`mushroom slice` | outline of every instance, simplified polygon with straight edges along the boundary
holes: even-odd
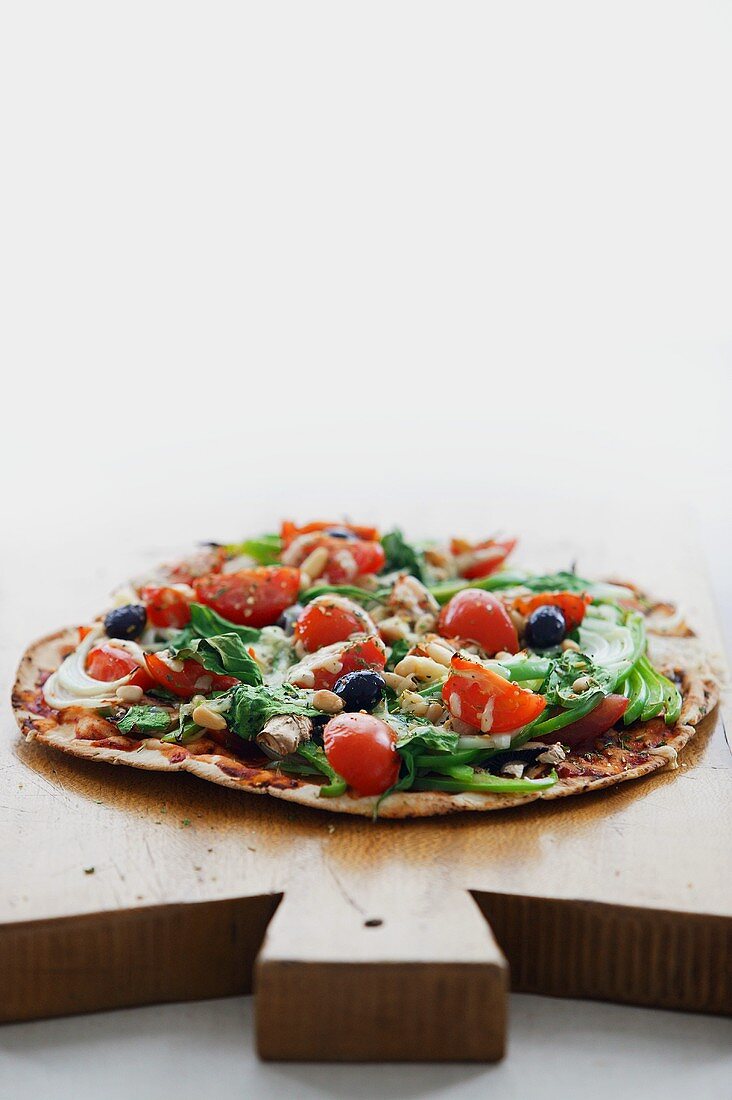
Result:
[[[266,751],[280,756],[284,756],[296,752],[301,743],[309,741],[312,733],[312,722],[307,716],[295,715],[275,715],[268,720],[260,733],[256,737],[257,744]]]

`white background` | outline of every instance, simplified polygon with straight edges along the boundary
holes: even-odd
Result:
[[[109,541],[132,571],[155,550],[199,538],[233,538],[290,516],[333,515],[402,522],[417,533],[494,530],[503,512],[556,502],[556,525],[579,531],[587,504],[607,509],[608,539],[632,538],[636,522],[657,528],[659,549],[691,527],[703,542],[728,635],[732,613],[728,433],[732,361],[732,158],[730,141],[732,4],[712,1],[591,3],[209,2],[42,3],[16,0],[0,7],[0,349],[4,394],[1,451],[3,590],[6,612],[26,618],[29,636],[55,626],[66,576],[54,562],[73,559],[88,582],[88,613],[98,608]],[[497,1070],[262,1069],[252,1063],[246,1002],[156,1009],[8,1029],[0,1033],[0,1065],[18,1100],[33,1095],[127,1095],[103,1067],[134,1076],[136,1097],[197,1096],[218,1073],[222,1100],[256,1087],[264,1094],[415,1095],[442,1090],[526,1096],[522,1065],[545,1096],[597,1094],[643,1076],[647,1094],[724,1096],[729,1086],[729,1027],[720,1021],[514,997],[513,1061]]]

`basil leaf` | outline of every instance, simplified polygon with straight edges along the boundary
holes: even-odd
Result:
[[[298,747],[298,754],[329,779],[329,783],[321,786],[318,797],[337,797],[345,793],[347,786],[346,782],[333,768],[328,761],[323,749],[311,741],[303,743]]]
[[[194,603],[190,606],[191,619],[189,623],[169,644],[170,652],[176,657],[179,650],[189,645],[194,638],[209,638],[222,634],[235,634],[244,642],[248,644],[255,643],[259,640],[261,632],[257,629],[243,625],[231,623],[211,608],[205,605]]]
[[[226,550],[231,556],[247,555],[262,565],[270,565],[278,562],[282,551],[282,541],[279,535],[273,533],[264,535],[238,543],[227,545]]]
[[[169,712],[160,707],[143,705],[134,705],[129,708],[121,719],[116,723],[119,730],[124,733],[159,733],[168,731],[172,726],[174,719]]]
[[[425,581],[424,558],[423,552],[406,542],[401,531],[396,528],[382,536],[381,543],[386,555],[386,561],[381,573],[389,573],[399,570],[406,571],[421,581]]]
[[[614,674],[596,664],[584,653],[568,650],[553,661],[549,672],[540,690],[549,705],[573,708],[583,704],[589,696],[599,691],[603,695],[607,695],[612,689],[615,679]],[[582,686],[578,692],[574,686],[577,680],[583,680]]]
[[[457,733],[432,726],[420,727],[418,726],[398,736],[397,749],[402,759],[404,773],[391,790],[407,790],[411,788],[416,778],[418,756],[433,754],[451,754],[455,752],[459,739]]]
[[[183,744],[192,742],[199,739],[207,732],[194,723],[190,715],[185,713],[184,707],[181,707],[178,726],[172,731],[161,738],[164,742],[169,743]]]
[[[388,671],[393,671],[395,667],[407,654],[411,647],[410,643],[405,639],[398,639],[392,644],[391,651],[386,667]]]
[[[232,703],[224,715],[230,729],[244,739],[251,739],[261,731],[268,720],[277,715],[291,714],[315,717],[321,713],[310,705],[308,695],[291,685],[284,684],[280,687],[270,687],[244,683],[231,690]]]
[[[232,676],[249,685],[257,685],[262,683],[262,674],[258,664],[250,655],[244,643],[238,635],[231,633],[226,633],[207,638],[195,638],[187,645],[176,650],[175,656],[179,659],[193,659],[199,662],[206,670],[218,675]]]

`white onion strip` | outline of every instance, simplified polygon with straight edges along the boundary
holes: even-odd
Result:
[[[102,682],[91,677],[86,671],[86,663],[89,652],[106,632],[101,622],[92,628],[73,653],[67,656],[59,668],[48,678],[43,687],[43,694],[47,703],[56,710],[73,706],[94,709],[116,701],[116,690],[129,682],[131,672],[114,681]],[[145,664],[143,651],[137,643],[129,640],[110,639],[111,644],[128,652],[141,667]]]

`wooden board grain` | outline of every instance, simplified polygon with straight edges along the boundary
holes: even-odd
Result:
[[[504,1052],[507,958],[514,989],[721,1013],[732,1013],[732,762],[720,710],[704,721],[677,770],[587,796],[492,814],[376,824],[312,811],[202,783],[191,776],[154,774],[75,760],[20,741],[6,703],[0,742],[2,874],[0,910],[0,1019],[13,1020],[176,999],[208,997],[257,990],[257,1043],[263,1058],[322,1059],[492,1060]],[[662,559],[639,545],[619,554],[624,572],[687,604],[690,616],[713,646],[719,644],[711,603],[696,559],[677,546]],[[618,552],[588,537],[582,567],[602,573]],[[17,625],[16,661],[24,640]]]

